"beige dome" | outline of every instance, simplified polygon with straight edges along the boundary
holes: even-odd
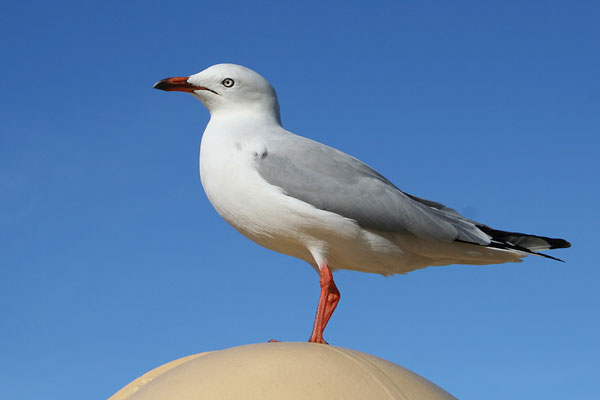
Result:
[[[224,350],[202,353],[182,358],[158,367],[132,382],[112,396],[109,400],[191,400],[210,399],[227,400],[231,399],[258,400],[283,399],[288,400],[381,399],[424,400],[455,399],[450,394],[418,375],[400,366],[371,355],[343,348],[321,344],[280,342],[245,345]]]

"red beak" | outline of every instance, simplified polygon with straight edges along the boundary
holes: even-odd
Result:
[[[192,93],[196,90],[201,90],[206,88],[203,87],[195,86],[189,83],[188,82],[189,77],[174,77],[161,80],[154,85],[153,88],[168,91],[179,91]]]

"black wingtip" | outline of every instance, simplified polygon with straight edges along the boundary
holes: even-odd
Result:
[[[571,243],[566,240],[562,239],[552,238],[543,238],[551,245],[550,249],[564,248],[568,248],[571,247]]]
[[[484,225],[478,225],[477,227],[485,233],[489,235],[494,240],[499,242],[517,244],[526,248],[545,248],[550,249],[567,248],[571,247],[571,243],[566,240],[559,238],[553,238],[544,236],[520,233],[516,232],[497,230]],[[540,246],[540,240],[544,246]]]
[[[543,257],[551,259],[557,261],[565,263],[565,261],[561,259],[551,256],[548,255],[543,253],[537,252],[532,252],[532,254],[538,255]]]

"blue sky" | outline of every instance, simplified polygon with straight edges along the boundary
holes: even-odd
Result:
[[[562,398],[597,399],[600,367],[597,241],[600,110],[600,5],[595,1],[536,1],[256,2],[112,2],[25,1],[4,4],[0,19],[3,86],[0,143],[0,355],[0,398],[11,399],[105,398],[152,367],[189,354],[268,340],[304,341],[309,337],[318,295],[318,277],[306,263],[264,249],[242,237],[216,214],[204,195],[198,175],[198,147],[209,113],[189,95],[158,92],[151,87],[160,78],[193,74],[215,63],[233,62],[253,68],[269,79],[278,91],[284,127],[362,158],[405,191],[442,202],[493,227],[567,238],[574,247],[554,252],[565,264],[532,256],[523,263],[496,266],[431,268],[391,278],[346,271],[334,275],[343,297],[324,335],[333,344],[367,352],[410,368],[462,399]]]

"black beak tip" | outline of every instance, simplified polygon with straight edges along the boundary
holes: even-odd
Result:
[[[164,80],[159,81],[153,85],[153,88],[166,91],[171,85],[167,82],[167,79],[162,79]]]

